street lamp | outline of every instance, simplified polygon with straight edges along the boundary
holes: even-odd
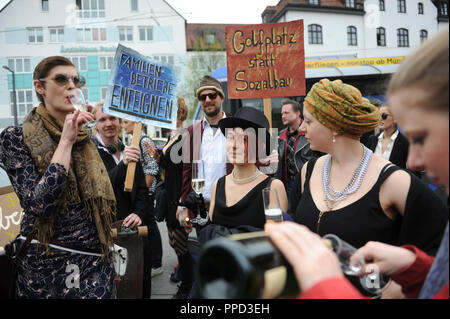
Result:
[[[10,67],[4,65],[3,68],[11,72],[12,74],[13,95],[13,107],[14,125],[17,126],[18,126],[17,109],[16,95],[15,82],[15,72],[9,68]]]

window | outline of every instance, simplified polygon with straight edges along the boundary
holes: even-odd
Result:
[[[105,0],[76,0],[77,14],[78,17],[83,18],[101,18],[105,17]]]
[[[138,0],[131,0],[131,11],[135,11],[134,12],[138,11]]]
[[[33,106],[33,90],[31,89],[16,89],[16,93],[17,115],[21,117],[22,117],[28,114],[32,108]],[[11,114],[14,114],[14,94],[12,90],[10,92],[11,110]]]
[[[82,29],[77,29],[77,42],[82,42],[101,41],[106,41],[106,28],[84,28]]]
[[[379,11],[385,11],[385,1],[383,0],[379,0]]]
[[[102,100],[106,100],[107,97],[108,87],[102,87],[100,88],[101,90],[101,98]]]
[[[419,2],[418,5],[418,14],[424,14],[424,8],[423,3]]]
[[[350,8],[355,8],[355,0],[346,0],[345,3],[345,7]]]
[[[313,5],[320,5],[320,0],[308,0],[308,4]]]
[[[440,14],[443,16],[448,16],[448,3],[444,2],[441,2],[440,9]]]
[[[64,42],[64,27],[51,27],[53,28],[49,28],[49,32],[50,38],[49,42],[55,43],[56,42]]]
[[[13,71],[16,73],[29,73],[33,71],[31,69],[30,58],[9,58],[8,61],[8,67]]]
[[[27,28],[28,39],[28,43],[43,43],[43,28],[41,27],[37,27],[39,28]]]
[[[357,46],[357,28],[353,26],[349,26],[348,28],[347,26],[347,33],[348,45],[351,46]]]
[[[78,71],[87,71],[87,58],[85,57],[68,57],[72,62],[75,66]]]
[[[142,41],[152,41],[153,39],[153,27],[149,26],[145,27],[139,27],[139,40]]]
[[[381,27],[380,27],[378,28],[377,29],[377,46],[386,46],[386,32],[385,28]]]
[[[209,31],[205,31],[203,35],[204,39],[204,43],[207,45],[211,45],[215,43],[216,43],[216,36],[215,32]]]
[[[99,57],[99,69],[102,70],[111,70],[113,65],[114,57],[112,56],[103,56]]]
[[[407,29],[401,28],[399,29],[397,29],[397,37],[398,47],[409,47],[409,33]]]
[[[426,30],[420,30],[420,42],[423,42],[428,39],[428,31]]]
[[[133,28],[131,27],[119,27],[119,40],[123,42],[124,41],[133,41]]]
[[[397,0],[397,9],[398,13],[406,13],[406,1],[404,0]]]
[[[41,0],[41,11],[44,12],[48,12],[49,10],[49,1],[47,0]]]
[[[315,24],[313,24],[308,26],[308,40],[309,44],[323,44],[322,27],[322,26]]]
[[[174,56],[172,55],[154,55],[153,58],[156,61],[166,63],[164,64],[174,65]]]

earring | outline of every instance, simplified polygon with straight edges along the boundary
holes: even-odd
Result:
[[[336,139],[335,136],[333,136],[332,141],[334,143],[336,143]]]

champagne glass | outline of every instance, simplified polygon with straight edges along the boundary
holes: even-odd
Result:
[[[346,275],[359,276],[361,285],[365,290],[372,294],[379,295],[390,285],[391,281],[390,277],[384,274],[381,274],[375,265],[368,265],[366,271],[370,271],[370,273],[362,274],[365,264],[365,260],[361,259],[353,263],[351,261],[351,256],[355,253],[357,249],[341,239],[337,236],[332,234],[328,234],[323,237],[324,242],[336,253],[342,270]]]
[[[273,189],[269,187],[268,188],[264,188],[262,191],[262,195],[264,204],[264,208],[266,220],[272,220],[276,222],[281,222],[283,221],[283,217],[280,203],[278,194],[276,189]]]
[[[270,151],[270,155],[268,156],[264,156],[267,154],[258,154],[261,156],[259,161],[267,164],[267,160],[271,164],[259,166],[259,169],[262,173],[271,175],[276,173],[278,168],[278,161],[276,160],[274,162],[274,156],[277,160],[278,158],[278,132],[271,128],[272,132],[270,140],[270,145],[266,145],[266,146]],[[269,160],[272,159],[272,161]]]
[[[88,112],[87,104],[83,94],[82,90],[78,88],[76,88],[69,91],[69,96],[71,104],[75,107],[76,110],[85,111],[83,112]],[[83,128],[90,130],[95,127],[97,121],[93,120],[88,122],[83,125]]]
[[[195,193],[199,196],[201,195],[204,190],[205,185],[204,162],[201,160],[197,161],[192,162],[192,176],[191,181],[192,187]],[[192,219],[191,222],[194,223],[201,225],[201,226],[206,224],[208,220],[208,213],[205,219],[201,217],[199,208],[197,208],[197,216]]]

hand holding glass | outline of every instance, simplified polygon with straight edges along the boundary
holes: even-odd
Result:
[[[370,293],[379,295],[388,287],[391,281],[389,276],[382,274],[374,267],[365,267],[367,268],[371,268],[372,273],[367,273],[361,276],[362,272],[364,271],[365,261],[362,259],[355,262],[351,262],[351,256],[355,253],[357,249],[333,234],[328,234],[323,237],[324,243],[336,253],[343,272],[347,275],[360,276],[360,282],[363,288]]]
[[[195,192],[197,195],[201,195],[204,190],[205,185],[204,162],[200,160],[201,161],[194,161],[192,164],[192,174],[191,181],[192,187]],[[198,208],[197,211],[197,216],[190,220],[193,224],[194,223],[198,224],[202,226],[206,224],[208,221],[208,213],[206,217],[207,218],[202,218],[200,214],[200,210]]]
[[[262,194],[264,205],[264,209],[265,213],[266,221],[271,220],[277,222],[281,222],[283,221],[283,217],[279,198],[277,190],[273,188],[268,187],[270,188],[265,188],[262,190]]]
[[[83,112],[88,112],[86,100],[85,99],[82,90],[78,88],[77,88],[70,90],[69,96],[71,104],[75,107],[76,110],[85,111]],[[90,130],[96,125],[96,121],[94,120],[95,121],[90,121],[84,124],[83,128]]]

